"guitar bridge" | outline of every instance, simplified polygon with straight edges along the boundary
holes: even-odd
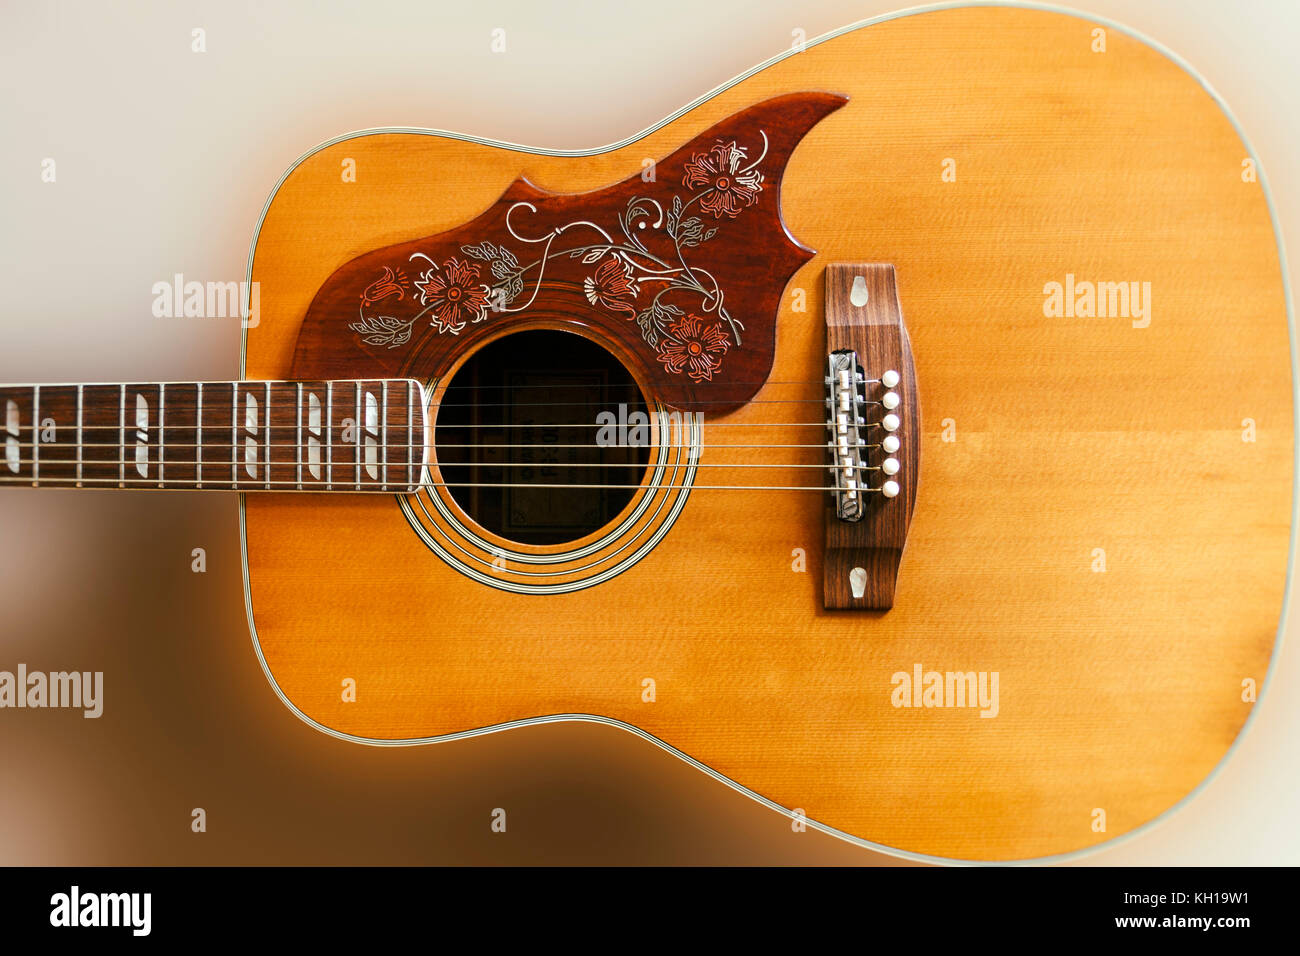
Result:
[[[893,605],[897,576],[915,499],[919,466],[920,411],[914,364],[898,298],[894,267],[882,264],[831,263],[825,273],[825,315],[827,330],[827,374],[825,379],[831,500],[826,507],[823,603],[827,609],[887,610]]]

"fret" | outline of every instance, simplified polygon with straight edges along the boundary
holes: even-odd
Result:
[[[231,411],[230,436],[231,479],[230,484],[233,489],[238,489],[238,453],[239,449],[238,434],[238,406],[239,388],[237,384],[232,384]]]
[[[165,396],[166,384],[160,384],[158,398],[158,475],[157,487],[161,488],[165,487],[164,465],[166,444],[165,427]]]
[[[301,491],[303,487],[302,472],[302,418],[303,388],[302,383],[297,383],[296,422],[296,488]]]
[[[272,454],[271,438],[272,432],[271,389],[271,384],[268,380],[265,384],[264,393],[264,406],[263,413],[265,422],[266,442],[264,464],[265,490],[271,490],[272,486],[271,480]]]
[[[332,428],[333,406],[333,381],[326,385],[326,422],[325,426],[326,484],[327,490],[333,490],[332,473],[332,449],[333,441]]]
[[[123,450],[125,446],[125,431],[126,385],[119,385],[119,452],[118,456],[119,474],[119,480],[118,487],[125,487],[125,455]]]
[[[32,487],[39,487],[40,479],[40,447],[41,443],[40,434],[40,392],[41,386],[37,385],[33,389],[32,432],[31,442],[32,458]]]
[[[417,449],[423,437],[422,409],[415,409],[417,386],[407,380],[350,380],[326,382],[148,383],[0,386],[0,438],[4,445],[0,484],[42,487],[227,489],[241,491],[409,492],[419,484]],[[336,465],[346,466],[350,454],[353,475],[340,483],[332,472]],[[394,486],[392,467],[402,465],[405,454],[407,484]]]
[[[203,407],[203,383],[197,383],[196,396],[196,429],[195,475],[196,487],[201,488],[203,483],[202,474],[202,459],[201,450],[203,443],[203,427],[202,423]]]
[[[83,412],[84,406],[84,386],[77,385],[77,397],[76,452],[76,487],[82,487]]]

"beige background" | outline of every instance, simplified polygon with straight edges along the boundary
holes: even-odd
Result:
[[[410,3],[8,3],[0,13],[0,210],[0,280],[8,298],[0,319],[0,382],[227,379],[237,375],[238,329],[227,319],[154,319],[150,286],[179,272],[197,280],[242,280],[253,226],[275,179],[301,152],[339,132],[386,125],[429,126],[542,147],[591,148],[628,136],[788,45],[796,28],[809,37],[896,8],[893,2],[682,0],[645,4],[517,2],[434,5]],[[880,856],[816,833],[792,834],[786,821],[622,731],[587,724],[540,727],[434,747],[379,750],[336,742],[299,723],[272,695],[251,652],[242,608],[235,501],[231,497],[7,490],[0,497],[0,668],[106,670],[105,718],[92,722],[65,712],[0,711],[0,863],[361,862],[880,862]],[[1293,241],[1300,221],[1300,92],[1293,55],[1300,17],[1293,2],[1089,1],[1080,8],[1131,26],[1183,55],[1230,103],[1269,178],[1285,236]],[[1294,820],[1300,729],[1300,642],[1290,635],[1252,726],[1225,767],[1193,802],[1154,828],[1084,859],[1088,863],[1300,863],[1300,828]],[[508,835],[489,833],[489,813],[501,805],[511,814]],[[190,834],[190,808],[209,812],[209,833]],[[207,548],[208,574],[188,571],[193,547]],[[206,30],[207,53],[191,53],[191,30]],[[491,30],[506,30],[506,53],[490,52]],[[57,162],[57,183],[40,182],[41,161]]]

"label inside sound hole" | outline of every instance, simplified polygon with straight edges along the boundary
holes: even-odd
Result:
[[[519,465],[504,469],[506,483],[504,536],[511,538],[538,532],[551,532],[567,538],[580,537],[605,523],[609,496],[605,488],[586,488],[583,495],[554,485],[598,485],[617,482],[617,468],[589,467],[601,464],[591,397],[606,394],[607,376],[599,371],[566,374],[508,370],[506,375],[511,395],[545,395],[549,405],[523,400],[508,407],[510,443],[516,450],[512,458]],[[591,429],[571,427],[589,419],[593,422]]]

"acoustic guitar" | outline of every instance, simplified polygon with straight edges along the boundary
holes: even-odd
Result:
[[[270,686],[294,714],[325,733],[372,746],[429,743],[553,720],[598,720],[639,734],[805,826],[913,857],[991,861],[1054,858],[1136,830],[1180,803],[1226,758],[1267,681],[1288,579],[1294,451],[1289,307],[1278,235],[1257,161],[1218,97],[1171,55],[1114,25],[1036,8],[967,7],[914,12],[848,28],[775,58],[646,131],[601,151],[543,152],[431,130],[375,130],[338,137],[300,158],[273,189],[252,241],[240,381],[3,387],[4,483],[19,486],[227,491],[239,494],[248,623]]]

